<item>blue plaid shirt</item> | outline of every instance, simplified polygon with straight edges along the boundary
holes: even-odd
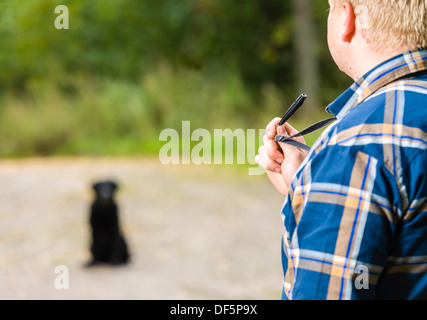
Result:
[[[323,132],[296,174],[282,210],[282,216],[285,228],[282,244],[282,258],[285,275],[282,299],[427,299],[427,66],[427,49],[417,49],[395,57],[381,64],[356,82],[325,110],[336,116],[337,120]]]

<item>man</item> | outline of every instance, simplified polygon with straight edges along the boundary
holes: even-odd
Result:
[[[328,20],[328,43],[332,57],[339,68],[356,82],[326,109],[338,119],[325,130],[309,152],[274,140],[275,134],[291,135],[297,132],[288,124],[275,129],[280,119],[274,119],[267,127],[264,144],[256,158],[257,163],[265,169],[272,184],[286,197],[282,212],[285,229],[282,244],[282,254],[285,276],[282,299],[427,299],[427,48],[427,28],[427,2],[423,0],[329,0],[331,8]],[[295,138],[304,144],[304,138]]]

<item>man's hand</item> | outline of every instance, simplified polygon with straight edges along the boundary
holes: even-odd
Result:
[[[276,133],[276,125],[280,122],[280,118],[274,118],[268,125],[266,129],[266,134],[263,138],[264,145],[259,149],[259,153],[255,158],[256,163],[265,169],[268,176],[272,184],[279,192],[286,197],[294,175],[309,152],[284,143],[279,143],[274,140]],[[292,126],[286,123],[278,128],[277,129],[277,134],[281,135],[288,136],[298,133]],[[305,141],[303,137],[298,137],[294,140],[305,144]]]

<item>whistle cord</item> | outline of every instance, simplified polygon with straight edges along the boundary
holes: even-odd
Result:
[[[291,136],[287,136],[277,135],[275,137],[275,141],[285,143],[298,148],[309,151],[311,150],[311,148],[305,144],[304,144],[292,139],[294,138],[306,135],[322,128],[329,124],[333,121],[337,119],[335,117],[333,118],[329,118],[318,122]]]

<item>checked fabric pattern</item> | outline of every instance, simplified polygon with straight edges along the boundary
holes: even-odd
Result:
[[[325,110],[338,119],[323,132],[296,174],[282,209],[282,216],[285,227],[282,242],[282,261],[285,274],[282,299],[427,299],[427,49],[417,49],[395,57],[381,64],[356,82]],[[361,270],[365,270],[366,282],[362,288],[357,286],[357,280]]]

